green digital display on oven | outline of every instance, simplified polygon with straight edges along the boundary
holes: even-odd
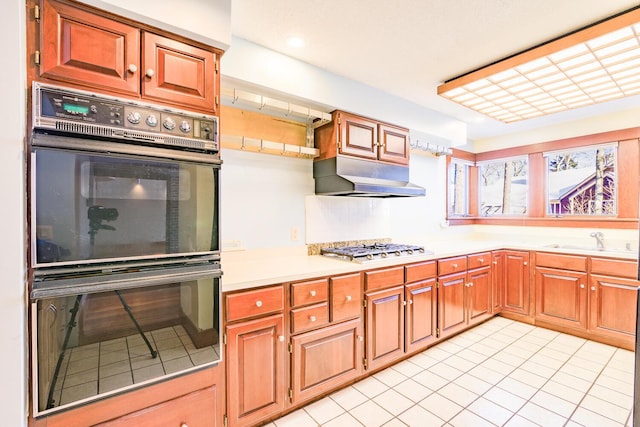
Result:
[[[69,113],[74,114],[72,113],[81,114],[86,114],[89,112],[89,108],[90,107],[73,104],[68,104],[64,103],[63,106],[64,110]]]

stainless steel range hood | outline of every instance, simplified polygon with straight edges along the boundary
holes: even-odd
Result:
[[[313,169],[315,184],[315,194],[320,195],[350,196],[363,197],[401,197],[424,196],[426,192],[424,188],[409,182],[409,166],[395,165],[338,155],[338,156],[314,162]]]

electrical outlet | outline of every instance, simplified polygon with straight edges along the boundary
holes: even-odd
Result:
[[[299,232],[298,227],[294,227],[296,226],[290,228],[290,240],[293,241],[298,241],[299,239]]]

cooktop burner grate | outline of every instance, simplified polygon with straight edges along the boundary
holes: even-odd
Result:
[[[327,256],[332,256],[337,257],[351,261],[362,262],[384,259],[394,257],[403,257],[415,255],[421,255],[433,253],[421,246],[389,243],[375,243],[373,244],[367,244],[352,246],[325,248],[321,250],[321,254]]]

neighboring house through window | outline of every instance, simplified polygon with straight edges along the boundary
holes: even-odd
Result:
[[[617,215],[617,203],[616,190],[617,186],[616,163],[617,144],[612,143],[595,146],[544,153],[547,163],[547,213],[551,215]]]

